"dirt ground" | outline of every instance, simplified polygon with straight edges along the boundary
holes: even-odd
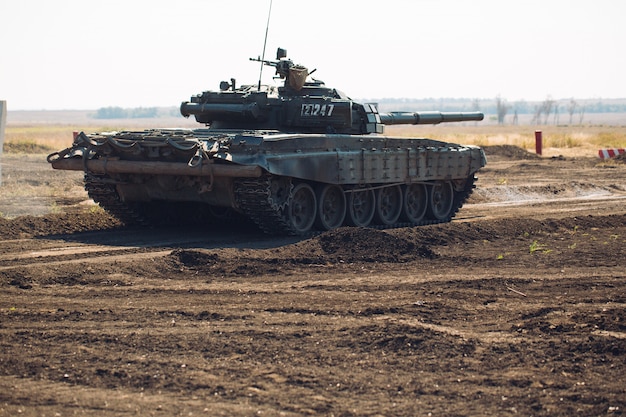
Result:
[[[476,191],[451,224],[388,230],[343,228],[305,239],[268,237],[241,224],[204,227],[141,229],[125,228],[87,200],[79,173],[53,172],[42,157],[3,156],[0,198],[0,332],[0,416],[44,416],[195,415],[228,416],[410,416],[523,415],[527,416],[622,415],[626,412],[626,165],[623,159],[602,164],[597,158],[540,158],[512,146],[488,147],[489,165],[479,172]]]

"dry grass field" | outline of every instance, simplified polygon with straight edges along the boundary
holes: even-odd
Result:
[[[100,120],[91,118],[89,112],[85,111],[19,111],[8,113],[4,151],[10,153],[44,153],[62,149],[71,145],[72,141],[72,132],[92,132],[126,130],[140,130],[152,128],[173,127],[195,128],[200,126],[194,121],[180,117],[175,117],[148,119]]]
[[[535,130],[541,130],[543,137],[543,156],[595,156],[600,148],[622,148],[626,146],[626,126],[570,126],[490,125],[461,125],[449,124],[437,126],[393,126],[386,128],[386,134],[402,136],[420,136],[434,138],[462,144],[471,144],[481,146],[504,145],[512,145],[535,153]]]

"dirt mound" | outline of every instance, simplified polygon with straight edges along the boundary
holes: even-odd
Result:
[[[524,149],[513,145],[489,145],[482,147],[488,157],[494,157],[494,156],[507,158],[510,159],[522,160],[526,160],[541,159],[538,155],[531,153]]]
[[[376,350],[391,352],[403,356],[410,355],[414,352],[445,352],[445,356],[451,358],[461,358],[475,352],[476,344],[475,340],[469,340],[424,328],[400,324],[389,323],[381,325],[370,325],[358,327],[345,332],[342,346],[363,354]]]
[[[309,239],[293,244],[274,249],[258,250],[244,250],[222,249],[216,250],[194,249],[176,249],[167,259],[165,269],[183,272],[189,270],[205,273],[213,277],[287,274],[304,266],[318,266],[322,267],[360,263],[402,263],[415,261],[421,259],[433,259],[437,256],[430,248],[380,230],[364,228],[351,228],[347,227],[330,231]]]
[[[387,262],[401,262],[418,258],[427,258],[431,259],[436,256],[428,247],[418,245],[400,236],[394,236],[384,231],[368,228],[355,228],[347,227],[326,232],[315,239],[319,244],[324,253],[330,257],[346,261]]]

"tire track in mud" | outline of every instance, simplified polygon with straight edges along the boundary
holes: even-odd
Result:
[[[0,271],[6,271],[18,269],[27,269],[34,266],[39,267],[47,265],[72,264],[86,262],[100,262],[109,260],[114,261],[122,257],[131,258],[139,258],[147,256],[162,256],[165,252],[162,248],[173,241],[165,242],[158,240],[151,243],[140,243],[131,239],[123,239],[114,244],[112,242],[101,244],[94,243],[101,239],[106,241],[109,234],[104,232],[96,236],[84,236],[85,243],[75,241],[82,238],[78,235],[70,236],[66,239],[62,238],[50,239],[16,240],[0,243]]]
[[[9,271],[18,269],[23,270],[34,267],[76,264],[91,262],[92,263],[113,262],[125,260],[126,261],[134,260],[138,261],[142,259],[160,257],[170,254],[171,250],[163,251],[159,251],[139,252],[135,249],[124,249],[112,251],[110,250],[98,250],[94,249],[83,256],[79,256],[82,254],[75,254],[63,256],[51,256],[53,260],[48,257],[46,259],[23,257],[17,260],[9,260],[7,265],[3,265],[0,261],[0,272],[5,271]]]
[[[55,236],[51,238],[42,237],[30,239],[14,239],[0,242],[0,271],[5,271],[50,265],[85,263],[92,262],[96,263],[139,260],[166,256],[175,249],[184,248],[201,248],[205,249],[230,247],[241,248],[262,248],[296,242],[296,238],[278,238],[266,236],[259,232],[255,234],[236,232],[226,236],[212,236],[193,230],[170,230],[157,232],[147,229],[123,230],[81,233]]]

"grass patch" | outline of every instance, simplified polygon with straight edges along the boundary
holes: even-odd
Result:
[[[21,154],[30,154],[47,153],[55,151],[56,149],[50,145],[39,143],[29,140],[20,140],[16,141],[9,141],[4,144],[3,148],[4,152],[8,153]]]
[[[626,147],[626,131],[622,130],[612,130],[608,131],[601,131],[597,133],[594,137],[589,138],[590,142],[600,147],[613,148],[621,148]]]
[[[579,138],[569,132],[559,132],[549,136],[544,146],[548,147],[559,148],[573,148],[582,146],[585,141]]]
[[[6,126],[4,147],[3,148],[5,153],[48,153],[66,148],[71,146],[73,141],[73,132],[93,132],[117,130],[123,130],[109,127],[67,125],[54,125],[36,124],[34,125],[12,125]]]

